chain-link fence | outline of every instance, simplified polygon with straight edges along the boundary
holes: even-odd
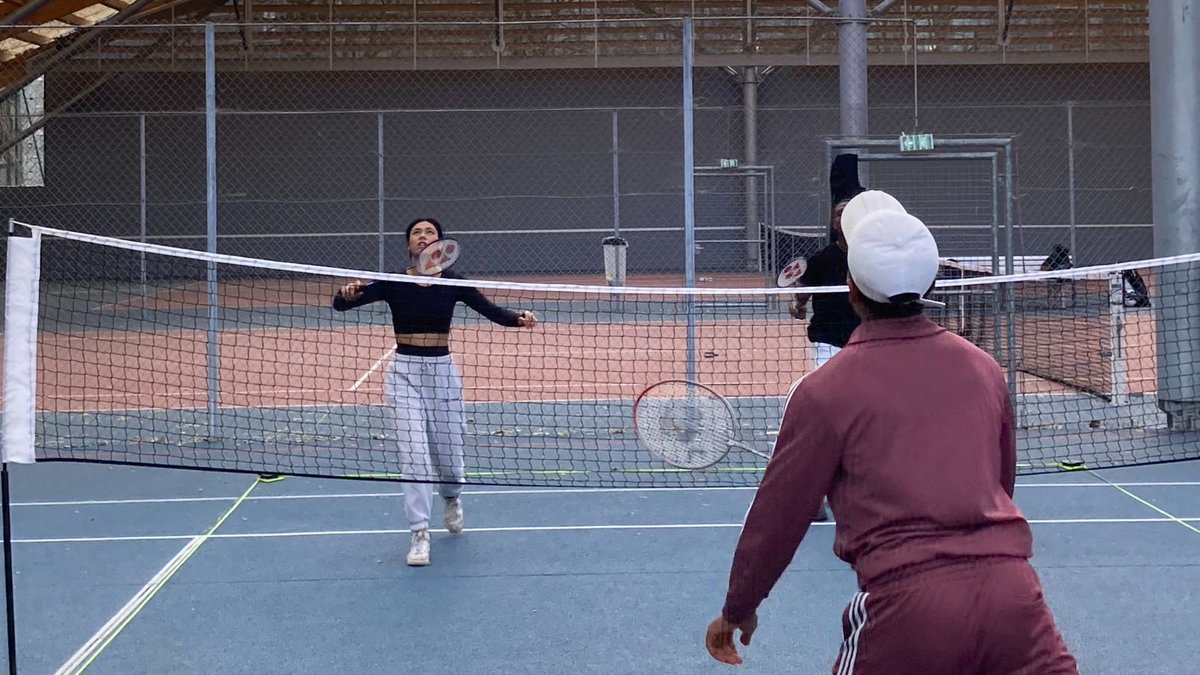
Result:
[[[1147,257],[1152,254],[1146,7],[1113,2],[1021,3],[996,10],[949,10],[939,3],[907,1],[865,22],[870,67],[847,70],[837,47],[847,25],[799,3],[757,3],[750,18],[742,5],[688,9],[667,2],[661,12],[609,19],[551,12],[551,3],[529,2],[490,22],[440,9],[431,21],[394,7],[386,20],[363,21],[335,2],[326,17],[266,2],[250,17],[215,17],[215,145],[217,246],[222,253],[368,269],[398,270],[408,263],[403,229],[415,217],[434,217],[464,243],[463,268],[473,275],[601,279],[603,238],[617,233],[628,241],[629,275],[679,275],[684,267],[685,198],[692,194],[698,275],[770,276],[791,249],[779,242],[788,235],[818,242],[827,232],[830,198],[828,141],[865,129],[871,138],[897,140],[901,133],[1011,139],[1014,255],[1048,255],[1055,244],[1069,247],[1079,265]],[[0,67],[7,88],[0,114],[0,201],[5,216],[39,224],[193,248],[206,247],[208,204],[204,25],[159,13],[157,23],[105,28],[26,87],[14,89],[38,64],[17,59]],[[989,180],[989,164],[862,163],[863,185],[920,192],[918,213],[939,227],[939,241],[956,255],[991,255]],[[695,12],[691,78],[685,77],[683,14]],[[846,91],[863,108],[846,119]],[[846,75],[866,72],[865,87]],[[695,131],[684,139],[687,114]]]

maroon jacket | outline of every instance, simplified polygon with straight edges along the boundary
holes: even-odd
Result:
[[[904,569],[945,559],[991,556],[1032,557],[1032,537],[1027,521],[1012,500],[1016,468],[1016,442],[1013,410],[1002,370],[991,356],[923,316],[904,319],[863,322],[842,352],[794,386],[788,398],[774,452],[748,514],[735,553],[723,616],[737,624],[754,613],[791,561],[824,495],[828,495],[836,520],[835,554],[852,566],[864,591],[885,577],[903,575]]]

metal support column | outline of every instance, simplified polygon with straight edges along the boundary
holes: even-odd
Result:
[[[696,244],[695,240],[694,137],[693,55],[693,20],[686,17],[683,21],[683,115],[684,219],[685,281],[686,288],[695,288],[695,262]],[[687,330],[686,359],[687,380],[696,380],[695,331],[695,314],[696,304],[694,295],[688,295],[686,299]]]
[[[217,250],[217,169],[216,153],[215,26],[209,21],[205,26],[206,182],[206,195],[207,251],[214,254]],[[212,439],[220,436],[219,419],[219,302],[217,278],[217,263],[207,262],[208,315],[207,346],[207,403],[209,434]]]
[[[1153,205],[1155,257],[1164,257],[1200,252],[1200,130],[1196,122],[1200,117],[1200,42],[1200,0],[1159,0],[1149,3]],[[1200,263],[1165,268],[1156,280],[1161,292],[1155,296],[1158,364],[1158,405],[1166,414],[1171,429],[1200,429]]]

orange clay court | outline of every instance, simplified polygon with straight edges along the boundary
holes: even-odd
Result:
[[[544,320],[533,330],[506,329],[488,324],[456,325],[451,331],[451,349],[463,373],[466,399],[477,402],[629,400],[655,380],[685,377],[686,326],[678,322],[557,323]],[[207,339],[204,330],[90,332],[40,334],[39,344],[38,410],[57,412],[203,408],[207,403]],[[220,402],[223,407],[272,407],[381,404],[383,373],[393,345],[388,325],[325,328],[225,330],[218,335]],[[784,396],[792,383],[811,369],[813,356],[803,321],[762,320],[700,321],[696,328],[697,378],[727,396]],[[1023,318],[1017,329],[1018,354],[1028,362],[1069,363],[1099,379],[1108,370],[1099,338],[1108,336],[1108,323],[1099,319]],[[1152,392],[1156,384],[1154,322],[1151,314],[1126,315],[1124,352],[1129,394]],[[1020,393],[1071,393],[1071,388],[1020,372]],[[182,297],[153,298],[153,306],[176,305]],[[496,294],[496,301],[520,306]],[[255,303],[271,297],[265,292]]]

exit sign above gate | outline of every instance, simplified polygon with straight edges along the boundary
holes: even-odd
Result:
[[[932,134],[902,134],[900,136],[900,149],[902,152],[927,151],[934,149],[934,139]]]

